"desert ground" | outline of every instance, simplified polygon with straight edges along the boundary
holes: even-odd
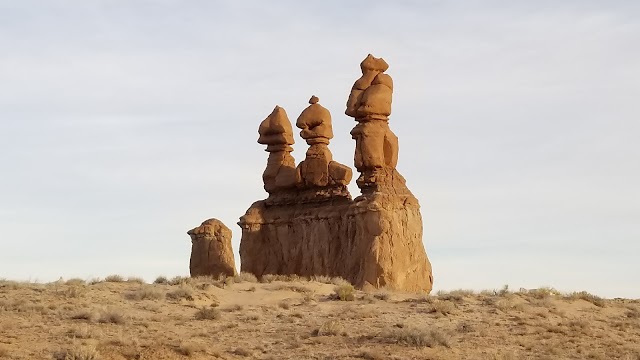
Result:
[[[0,359],[7,359],[369,359],[640,359],[640,300],[604,299],[586,292],[562,294],[551,288],[511,290],[507,288],[477,292],[461,290],[424,295],[409,294],[380,289],[368,291],[356,291],[342,279],[319,277],[312,280],[283,276],[265,276],[260,283],[251,274],[241,274],[233,278],[160,278],[148,285],[138,278],[126,278],[116,275],[94,280],[69,279],[45,284],[0,280]]]

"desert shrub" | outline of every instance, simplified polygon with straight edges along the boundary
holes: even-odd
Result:
[[[100,316],[100,314],[95,311],[91,310],[81,310],[72,314],[70,317],[73,320],[85,320],[91,322],[96,321]]]
[[[182,355],[189,356],[189,357],[193,355],[198,352],[204,351],[206,347],[202,344],[190,342],[183,342],[176,348],[176,352],[177,352]]]
[[[328,276],[324,275],[321,275],[317,276],[313,276],[309,279],[320,283],[331,284],[332,282],[332,278]]]
[[[455,306],[451,301],[445,300],[437,300],[430,303],[426,310],[427,313],[434,313],[443,315],[447,315],[453,312],[455,308]]]
[[[339,286],[347,285],[351,285],[352,284],[348,281],[340,277],[334,277],[331,279],[331,283],[334,285]]]
[[[385,301],[389,300],[390,296],[390,293],[386,291],[380,291],[374,294],[373,295],[374,298],[380,300]]]
[[[105,277],[104,280],[106,282],[113,282],[115,283],[124,282],[125,280],[123,276],[115,274]]]
[[[99,278],[92,278],[92,279],[88,281],[89,286],[90,285],[94,285],[104,282],[104,280]]]
[[[63,291],[58,292],[58,293],[65,298],[79,298],[85,295],[86,291],[85,287],[83,286],[79,286],[74,285],[66,287]]]
[[[286,310],[290,309],[291,306],[289,302],[285,300],[283,300],[278,303],[278,305],[279,307]]]
[[[385,355],[377,351],[373,350],[363,350],[359,355],[359,357],[364,359],[367,360],[384,360],[389,359]]]
[[[0,279],[0,289],[12,290],[16,290],[26,286],[26,283],[14,281],[12,280]]]
[[[439,300],[435,297],[430,295],[422,295],[415,298],[410,298],[403,300],[403,302],[416,303],[425,303],[429,304],[435,302],[433,301]]]
[[[177,289],[171,291],[166,294],[167,299],[176,300],[185,299],[189,301],[190,301],[194,300],[193,296],[193,292],[191,288],[186,286],[182,286]]]
[[[252,356],[252,354],[249,350],[242,348],[238,347],[232,352],[233,354],[241,356],[246,357]]]
[[[223,309],[222,310],[226,312],[231,312],[240,311],[244,309],[243,305],[235,304],[233,305],[228,306]]]
[[[265,283],[270,283],[276,280],[277,276],[278,275],[270,274],[265,274],[260,278],[260,282]]]
[[[354,295],[355,290],[353,286],[349,283],[344,284],[336,286],[334,289],[334,294],[336,298],[342,301],[353,301],[355,298],[355,293]]]
[[[169,280],[164,276],[159,276],[154,280],[154,284],[168,284]]]
[[[87,282],[85,280],[78,278],[71,278],[64,283],[67,285],[78,286],[82,285],[86,285]]]
[[[247,320],[251,320],[255,321],[260,319],[260,315],[256,313],[250,313],[252,314],[248,314],[246,317]]]
[[[160,300],[165,297],[165,293],[161,290],[151,286],[143,286],[139,288],[139,289],[125,293],[125,297],[130,300],[140,301],[143,300]]]
[[[71,348],[66,350],[55,352],[52,357],[56,360],[95,360],[100,359],[100,355],[96,348],[92,346],[75,345]]]
[[[258,281],[257,277],[254,274],[246,272],[242,272],[240,273],[234,277],[234,282],[237,283],[248,282],[253,283],[257,283]]]
[[[68,336],[75,339],[88,339],[94,337],[94,334],[90,327],[85,324],[84,326],[74,328],[67,331],[67,336]]]
[[[211,307],[201,307],[195,314],[194,316],[196,320],[216,320],[221,318],[221,313],[218,309]]]
[[[45,315],[49,313],[50,309],[42,304],[36,304],[21,298],[19,299],[0,299],[0,312],[4,311],[8,311],[20,313],[39,313]]]
[[[585,291],[581,291],[579,292],[574,292],[567,295],[564,298],[568,300],[577,300],[579,299],[587,301],[599,307],[605,307],[605,300],[602,298],[598,296],[589,293]]]
[[[176,276],[171,279],[168,282],[169,285],[180,285],[191,284],[193,281],[193,279],[189,277],[180,276]]]
[[[123,313],[115,309],[109,309],[111,310],[106,310],[101,313],[99,319],[98,317],[98,322],[103,323],[121,324],[125,324],[127,322]]]
[[[128,277],[126,281],[127,282],[132,283],[145,284],[146,282],[140,277]]]
[[[450,337],[438,329],[427,329],[412,327],[405,327],[407,328],[394,329],[386,334],[386,338],[391,341],[401,344],[420,347],[434,347],[438,345],[449,347],[450,345]]]
[[[272,285],[269,290],[282,291],[291,291],[301,293],[303,294],[312,292],[312,290],[304,286],[292,284],[283,284],[279,285]]]
[[[321,336],[336,335],[340,334],[342,330],[342,326],[338,320],[330,320],[325,322],[318,328],[318,329],[314,331],[314,335]]]
[[[437,296],[439,299],[452,301],[461,302],[463,301],[465,297],[469,297],[474,295],[475,294],[473,290],[457,289],[459,290],[453,290],[448,292],[446,291],[438,291]]]
[[[539,287],[541,288],[533,289],[523,289],[521,288],[519,292],[520,294],[530,296],[536,299],[543,299],[552,296],[557,296],[562,294],[559,291],[554,288],[550,287]]]

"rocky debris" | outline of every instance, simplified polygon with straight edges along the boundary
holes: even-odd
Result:
[[[406,291],[431,292],[433,282],[431,266],[422,243],[422,222],[419,203],[407,187],[405,180],[396,169],[398,158],[398,140],[389,127],[388,122],[391,111],[393,84],[391,77],[384,73],[389,65],[382,59],[368,55],[361,64],[362,75],[353,85],[347,104],[346,114],[354,118],[358,123],[350,133],[356,142],[354,164],[360,174],[357,184],[363,193],[353,201],[345,187],[351,179],[351,169],[332,160],[328,145],[333,135],[330,112],[320,105],[316,96],[312,97],[309,106],[301,114],[296,123],[301,130],[300,134],[310,147],[305,158],[296,169],[296,185],[272,188],[265,183],[269,197],[252,205],[238,223],[242,229],[240,251],[242,271],[252,273],[259,277],[266,274],[297,274],[303,276],[322,275],[343,277],[358,287],[386,287]],[[280,125],[269,131],[269,135],[277,134],[281,145],[287,131],[282,115],[276,115]],[[269,179],[279,176],[283,163],[279,162],[277,171],[272,171]],[[274,142],[263,141],[269,146]]]
[[[235,263],[231,243],[232,234],[230,229],[224,225],[221,221],[212,218],[205,221],[199,226],[186,232],[191,238],[192,244],[192,248],[190,260],[190,273],[192,277],[199,276],[212,276],[217,277],[221,275],[230,276],[236,275]]]

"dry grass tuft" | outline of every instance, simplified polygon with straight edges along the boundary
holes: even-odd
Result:
[[[355,290],[353,286],[349,283],[339,285],[334,288],[334,296],[338,299],[342,301],[353,301],[355,298],[355,293],[354,295]]]
[[[195,314],[194,316],[196,320],[217,320],[221,318],[221,314],[220,310],[217,309],[212,307],[201,307]]]
[[[559,291],[552,287],[542,287],[535,289],[527,289],[521,288],[518,293],[524,295],[532,297],[536,299],[543,299],[547,298],[551,296],[558,296],[562,294]]]
[[[452,301],[461,302],[463,301],[465,297],[470,297],[476,294],[473,290],[457,289],[459,290],[453,290],[448,292],[444,291],[438,291],[437,296],[439,299]]]
[[[164,276],[158,276],[154,281],[153,283],[156,284],[168,284],[169,280]]]
[[[78,286],[82,285],[86,285],[88,283],[84,280],[79,278],[71,278],[64,283],[67,285]]]
[[[338,320],[330,320],[325,322],[316,330],[313,333],[318,336],[332,336],[339,335],[342,331],[343,327]]]
[[[139,288],[139,289],[127,292],[125,296],[127,299],[136,301],[147,300],[160,300],[164,299],[165,295],[163,291],[152,286],[143,286]]]
[[[387,290],[383,290],[378,292],[373,295],[374,298],[380,300],[385,301],[389,300],[391,296],[390,292],[386,291]]]
[[[176,276],[166,282],[168,283],[168,284],[173,286],[178,285],[187,285],[192,283],[193,281],[193,279],[189,277],[180,276]]]
[[[73,299],[82,297],[86,294],[87,288],[86,290],[85,286],[71,285],[73,286],[69,286],[61,292],[57,292],[63,297],[69,299]]]
[[[125,280],[123,276],[115,274],[111,275],[110,275],[104,278],[104,282],[111,282],[116,283],[125,282]]]
[[[183,342],[175,349],[177,353],[189,357],[199,352],[201,352],[205,350],[205,346],[203,344],[190,342]]]
[[[245,308],[243,306],[238,304],[234,304],[224,308],[223,311],[228,312],[232,312],[241,311]]]
[[[128,277],[126,281],[127,282],[132,283],[143,284],[147,283],[140,277]]]
[[[56,360],[96,360],[100,359],[100,355],[94,346],[75,345],[72,348],[62,351],[55,352],[52,357]]]
[[[100,316],[101,315],[97,312],[92,310],[81,310],[76,312],[70,316],[70,319],[77,320],[85,320],[89,322],[97,321]]]
[[[605,300],[602,298],[598,296],[589,293],[585,291],[582,291],[578,292],[574,292],[569,294],[564,297],[565,300],[584,300],[593,304],[599,307],[605,307]]]
[[[68,330],[67,332],[67,336],[72,338],[75,339],[87,339],[95,337],[95,335],[91,328],[87,325],[85,323],[85,325],[78,327],[73,328]]]
[[[232,351],[233,354],[238,355],[244,357],[248,357],[253,355],[252,352],[246,349],[239,347]]]
[[[103,323],[108,323],[121,325],[126,323],[125,315],[120,311],[116,309],[108,309],[110,310],[106,310],[101,313],[99,319],[98,317],[98,322]]]
[[[381,353],[377,351],[373,350],[364,350],[357,356],[366,360],[384,360],[388,359],[388,357]]]
[[[257,283],[258,281],[257,277],[254,274],[245,272],[240,273],[234,277],[234,282],[237,283],[248,282],[253,283]]]
[[[193,301],[194,300],[192,287],[191,288],[187,286],[183,285],[177,289],[171,291],[166,294],[167,299],[176,300],[185,299],[189,301]]]
[[[450,337],[438,329],[426,329],[411,327],[405,327],[407,328],[394,329],[386,334],[385,338],[394,342],[410,346],[425,347],[434,347],[438,345],[450,347]]]
[[[429,313],[434,313],[442,315],[446,315],[450,314],[455,310],[455,306],[451,301],[445,300],[436,300],[432,302],[431,301],[430,306],[427,307],[426,312]]]
[[[321,283],[327,284],[331,284],[332,282],[332,278],[328,276],[322,275],[318,275],[320,276],[312,276],[310,279],[311,281],[315,281]]]

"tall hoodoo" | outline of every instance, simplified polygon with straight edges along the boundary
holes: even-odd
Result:
[[[290,146],[294,144],[293,132],[291,124],[285,111],[282,107],[276,106],[270,115],[264,120],[261,123],[258,130],[259,136],[258,143],[267,145],[266,151],[270,153],[267,162],[267,166],[263,174],[264,187],[267,192],[272,193],[278,190],[290,188],[296,185],[296,179],[295,160],[291,155],[293,148]]]
[[[346,186],[350,181],[352,176],[352,172],[350,168],[333,160],[332,154],[328,147],[329,142],[333,137],[333,133],[330,112],[318,103],[319,99],[313,95],[309,101],[310,105],[301,113],[296,122],[296,126],[301,129],[300,135],[310,146],[306,153],[306,159],[299,164],[297,169],[298,181],[303,187],[322,187],[339,185]]]
[[[353,85],[347,104],[346,114],[355,119],[358,123],[351,132],[352,137],[356,140],[356,147],[354,159],[354,165],[361,174],[356,183],[364,193],[370,192],[391,181],[398,161],[398,138],[389,128],[388,122],[391,111],[393,84],[392,78],[383,72],[390,66],[381,58],[376,58],[369,54],[360,64],[362,75]]]

